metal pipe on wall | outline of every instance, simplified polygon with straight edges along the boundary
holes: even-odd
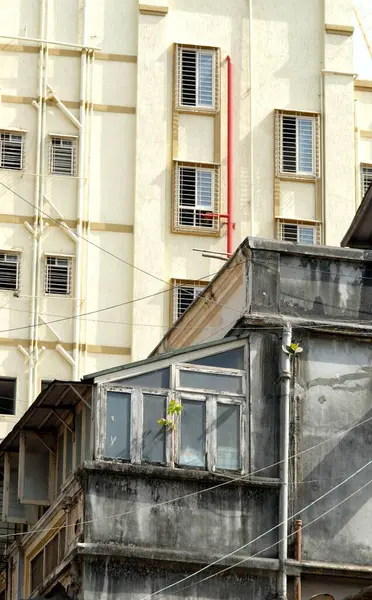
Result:
[[[359,126],[359,101],[354,99],[354,126],[354,145],[355,177],[355,210],[357,210],[359,206],[361,199],[360,171],[359,156],[360,133]]]
[[[228,106],[227,108],[228,112],[227,135],[227,253],[228,257],[232,255],[233,249],[233,71],[231,57],[227,55],[228,79]]]
[[[280,478],[281,482],[279,504],[279,552],[280,570],[278,576],[278,598],[281,600],[287,600],[287,582],[286,561],[288,557],[288,495],[289,473],[289,454],[290,400],[291,372],[291,356],[281,348],[280,352],[279,369],[280,391]],[[282,340],[282,344],[284,348],[291,345],[292,335],[291,325],[287,324],[283,329]]]
[[[34,368],[33,359],[35,346],[36,326],[35,316],[36,314],[36,297],[38,293],[36,281],[37,281],[37,259],[39,240],[38,232],[39,226],[39,201],[40,179],[40,164],[42,116],[42,108],[44,53],[44,45],[41,43],[39,51],[38,82],[38,101],[35,105],[37,112],[36,141],[36,168],[35,189],[35,204],[33,230],[32,274],[31,275],[31,325],[29,352],[30,357],[29,364],[28,391],[28,405],[30,406],[34,399]],[[40,0],[40,38],[44,38],[45,20],[45,0]]]
[[[295,557],[298,562],[301,562],[302,558],[302,520],[297,519],[295,524],[296,530],[296,553]],[[302,596],[301,574],[295,578],[295,596],[296,600],[301,600]]]
[[[73,379],[78,379],[80,371],[80,331],[81,327],[80,320],[82,288],[81,282],[82,276],[82,246],[81,239],[83,232],[82,228],[85,184],[85,143],[86,101],[87,61],[87,51],[84,46],[81,53],[80,94],[80,116],[79,120],[81,125],[79,132],[78,165],[78,183],[77,206],[77,221],[76,232],[77,236],[76,243],[75,263],[74,294],[75,298],[74,315],[73,356],[74,361],[73,374]],[[83,29],[82,33],[83,41],[83,47],[86,43],[87,29],[87,8],[88,0],[83,0]]]
[[[250,235],[254,237],[254,158],[253,135],[253,99],[252,95],[253,75],[253,13],[252,0],[248,0],[249,10],[249,78],[250,100]]]

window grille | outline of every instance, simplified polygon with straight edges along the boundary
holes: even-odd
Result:
[[[199,231],[202,230],[209,234],[218,231],[219,227],[219,171],[218,167],[193,166],[188,164],[181,163],[177,163],[175,167],[175,194],[174,227],[174,231],[191,230]]]
[[[20,262],[18,254],[12,254],[0,253],[0,289],[17,291],[19,288]]]
[[[173,290],[173,322],[177,320],[186,310],[198,296],[202,293],[206,286],[206,284],[194,282],[189,281],[191,282],[175,280],[173,282],[174,289]]]
[[[0,167],[4,169],[19,170],[23,170],[24,154],[24,145],[25,135],[12,133],[0,132]]]
[[[362,198],[364,197],[368,190],[368,189],[372,182],[372,165],[362,165],[361,168],[361,194]]]
[[[76,175],[76,140],[57,136],[52,136],[50,141],[49,164],[49,171],[51,174],[66,175]]]
[[[176,56],[177,64],[177,104],[179,108],[190,108],[216,110],[218,109],[219,74],[217,67],[218,61],[218,53],[217,49],[212,49],[184,46],[177,46],[177,52]]]
[[[295,243],[311,245],[321,243],[321,228],[320,224],[309,224],[302,222],[279,220],[277,222],[277,236],[279,240]]]
[[[45,288],[45,293],[53,295],[70,295],[71,291],[72,262],[71,258],[52,256],[48,256],[46,259]]]
[[[277,151],[277,175],[295,175],[311,177],[319,177],[319,118],[298,113],[289,113],[279,112],[277,115],[277,142],[279,145],[279,151]]]

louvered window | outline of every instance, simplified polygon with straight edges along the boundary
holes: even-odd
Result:
[[[217,109],[218,87],[218,75],[216,67],[217,59],[217,50],[211,49],[196,48],[183,46],[177,46],[177,79],[178,105],[181,107],[191,107],[203,109]]]
[[[15,254],[8,254],[2,253],[0,256],[0,289],[7,290],[12,290],[16,291],[19,287],[19,265],[20,267],[19,255]]]
[[[218,229],[219,220],[218,215],[218,172],[217,168],[196,167],[180,163],[176,164],[175,191],[175,197],[176,201],[174,226],[176,230],[189,229],[203,229],[209,232]]]
[[[372,182],[372,165],[362,165],[361,168],[361,185],[362,187],[361,192],[362,198],[364,197],[368,190],[368,189]]]
[[[308,245],[311,244],[320,244],[320,224],[313,225],[305,223],[278,220],[278,239],[289,242]]]
[[[76,171],[76,140],[52,135],[50,145],[50,153],[49,158],[50,166],[49,170],[51,174],[68,175],[75,175]]]
[[[23,170],[24,141],[25,137],[24,134],[6,133],[1,131],[0,136],[0,167],[5,169],[18,170]]]
[[[71,280],[72,262],[71,258],[48,256],[46,260],[45,289],[45,294],[60,295],[69,295],[71,292]]]
[[[198,284],[198,283],[174,280],[173,283],[173,321],[175,321],[179,318],[198,296],[202,293],[205,288],[206,284]]]
[[[299,114],[279,113],[278,117],[279,125],[279,140],[280,146],[279,157],[279,173],[307,176],[318,176],[319,134],[319,126],[317,117],[313,117]]]

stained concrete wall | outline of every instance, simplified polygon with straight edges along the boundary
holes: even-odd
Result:
[[[172,569],[159,563],[151,564],[139,561],[134,562],[130,561],[121,562],[111,558],[104,560],[100,558],[94,558],[84,560],[84,600],[137,600],[179,580],[191,573],[191,571],[181,571],[175,564]],[[191,584],[192,580],[187,582],[164,593],[169,600],[179,600],[183,598],[198,598],[198,600],[214,600],[219,597],[228,600],[236,600],[236,598],[253,598],[257,600],[267,600],[275,598],[275,576],[255,576],[247,574],[226,573],[199,584],[196,588],[181,589]]]
[[[356,471],[371,461],[372,440],[372,406],[371,399],[372,349],[370,343],[340,336],[303,334],[301,344],[304,349],[298,364],[298,374],[295,385],[295,400],[298,404],[301,417],[300,450],[322,443],[320,447],[303,454],[301,458],[298,489],[297,506],[304,507],[341,482]],[[370,485],[308,528],[303,530],[303,559],[339,563],[369,564],[372,544],[372,534],[370,526],[370,516],[372,508],[372,485]],[[303,513],[303,519],[306,524],[372,480],[372,465],[369,465],[353,478]],[[341,433],[367,419],[371,420],[345,433]]]

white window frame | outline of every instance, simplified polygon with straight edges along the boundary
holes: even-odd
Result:
[[[72,275],[73,257],[69,256],[62,255],[46,254],[45,257],[44,287],[44,294],[48,296],[59,297],[66,297],[71,296],[72,290]],[[50,285],[51,287],[50,278],[51,268],[56,267],[63,267],[66,266],[67,276],[67,283],[66,287],[67,289],[66,293],[59,293],[55,291],[50,291]],[[48,264],[49,259],[53,259],[56,261],[60,260],[67,261],[67,265],[59,265],[57,261],[52,265]]]
[[[50,134],[49,153],[49,172],[51,175],[68,176],[76,176],[77,149],[77,140],[76,136],[66,136],[54,134]],[[64,142],[69,142],[68,149],[71,149],[71,159],[70,168],[65,170],[58,164],[60,160],[65,160],[61,155],[61,150],[62,152]],[[55,144],[58,140],[59,145]]]
[[[19,291],[20,283],[20,252],[10,252],[5,250],[3,251],[0,250],[0,271],[1,269],[1,264],[9,263],[16,264],[16,288],[10,288],[2,287],[1,278],[0,279],[0,291],[8,291],[13,293]],[[1,257],[4,257],[4,260],[1,260]]]
[[[175,175],[174,176],[174,218],[173,227],[175,232],[189,231],[202,232],[206,235],[214,235],[218,232],[220,227],[219,208],[219,168],[216,164],[208,166],[196,163],[180,162],[176,161],[174,164]],[[194,206],[181,204],[181,173],[182,169],[192,169],[195,173],[195,202]],[[201,205],[199,201],[197,174],[199,172],[207,172],[211,174],[211,209]],[[192,224],[185,224],[181,222],[181,210],[188,211],[193,215]],[[201,225],[197,224],[197,217],[204,213],[210,217],[211,226]]]
[[[176,92],[176,104],[177,108],[187,111],[203,111],[215,112],[219,107],[218,97],[219,85],[218,59],[219,53],[218,48],[207,48],[196,46],[176,45],[176,75],[177,79]],[[196,78],[195,87],[195,104],[182,104],[182,83],[183,79],[182,64],[182,55],[183,51],[195,53],[196,60],[195,61]],[[212,87],[211,91],[212,99],[212,105],[199,103],[200,79],[200,55],[205,55],[212,56]]]
[[[320,126],[319,115],[315,114],[311,115],[304,113],[292,111],[279,111],[276,111],[276,142],[277,146],[276,155],[276,172],[277,176],[281,176],[287,178],[293,178],[314,179],[320,177],[320,162],[319,158],[320,154]],[[284,170],[283,161],[284,156],[283,149],[283,118],[295,118],[296,126],[296,171],[288,171]],[[300,170],[300,140],[298,124],[300,120],[308,121],[312,123],[312,172]]]
[[[319,245],[321,242],[321,223],[304,223],[283,219],[278,219],[277,226],[277,238],[282,241],[289,243],[309,245]],[[301,229],[312,229],[313,237],[313,244],[310,244],[300,241],[299,233]],[[284,227],[286,226],[296,227],[297,231],[297,239],[293,240],[285,239],[284,234]]]
[[[13,171],[21,171],[24,169],[25,147],[25,142],[26,136],[24,131],[0,130],[0,168],[3,169]],[[9,151],[9,146],[7,149],[5,144],[12,144],[12,143],[20,145],[20,161],[19,166],[13,167],[9,165],[9,160],[11,160],[8,155]],[[6,135],[8,139],[4,139]],[[20,140],[14,138],[21,138]],[[5,153],[5,148],[7,151]]]
[[[240,469],[230,471],[244,473],[247,464],[246,449],[246,423],[247,415],[246,386],[247,371],[231,369],[224,369],[217,367],[207,367],[182,363],[170,365],[171,373],[171,389],[134,388],[124,385],[106,384],[98,385],[99,391],[97,395],[97,445],[95,453],[97,460],[103,460],[129,462],[133,464],[142,464],[143,408],[143,396],[147,394],[165,396],[167,400],[167,409],[170,401],[174,399],[178,402],[185,400],[201,401],[206,402],[206,431],[211,431],[205,436],[206,463],[204,467],[195,467],[179,464],[180,450],[180,423],[179,418],[174,431],[167,430],[165,451],[166,459],[164,466],[187,468],[215,471],[217,458],[217,434],[216,427],[210,427],[217,419],[217,404],[220,403],[240,406]],[[121,393],[130,395],[131,401],[130,436],[130,458],[126,460],[105,457],[106,431],[107,399],[107,392]],[[236,376],[242,378],[242,394],[187,388],[179,388],[179,372],[186,369],[192,371]],[[150,462],[145,464],[157,464]],[[159,415],[160,418],[166,415]]]

